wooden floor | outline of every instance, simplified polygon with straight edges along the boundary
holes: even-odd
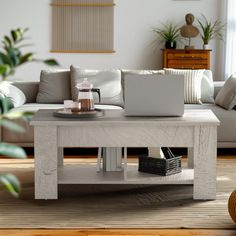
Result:
[[[33,229],[35,230],[27,229],[10,229],[12,230],[5,229],[0,230],[0,236],[109,236],[113,235],[122,236],[151,236],[155,235],[160,236],[222,236],[236,236],[236,230],[218,230],[212,229],[206,230],[196,229],[198,230],[192,229],[179,229],[175,230],[175,229],[171,230],[167,229],[156,230],[138,229],[123,230],[119,229],[111,229],[113,230],[105,229],[94,230],[88,229],[89,230],[84,229],[80,230],[80,229],[65,230],[65,229],[61,230],[57,229],[44,230],[40,229],[41,230]],[[220,156],[220,159],[227,159],[236,158],[236,156],[229,155],[231,156]],[[6,227],[7,229],[7,224]]]
[[[0,230],[0,236],[109,236],[113,235],[122,236],[178,236],[236,236],[236,231],[232,230]]]

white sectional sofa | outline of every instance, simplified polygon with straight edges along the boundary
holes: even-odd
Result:
[[[236,110],[226,110],[218,106],[213,103],[205,103],[201,104],[186,104],[184,109],[211,109],[219,119],[222,122],[218,129],[218,147],[231,148],[236,147]],[[10,84],[21,90],[25,96],[26,99],[24,104],[13,108],[14,110],[19,111],[36,111],[39,109],[56,109],[64,107],[62,103],[54,103],[50,102],[44,103],[40,103],[38,102],[40,86],[40,82],[13,82]],[[33,127],[30,127],[28,122],[23,120],[16,120],[15,122],[19,123],[25,128],[26,132],[22,134],[14,133],[1,127],[1,133],[0,135],[1,141],[17,144],[26,147],[33,146],[33,140],[34,132]],[[53,95],[57,95],[57,97],[61,97],[63,99],[68,98],[72,99],[70,91],[66,91],[65,90],[71,89],[70,71],[65,71],[65,85],[61,84],[59,90],[58,87],[55,83],[55,92]],[[123,86],[120,85],[122,78],[127,71],[123,71],[123,75],[118,73],[121,78],[116,80],[113,86],[120,86],[121,90],[120,95],[118,96],[120,100],[120,104],[114,104],[114,96],[111,103],[109,105],[109,99],[106,98],[106,104],[96,105],[100,108],[105,109],[122,109],[124,105],[122,101],[122,92]],[[212,97],[214,98],[223,86],[225,82],[211,82],[211,77],[209,80],[212,85],[212,91],[214,88],[214,95],[206,93],[212,93],[211,89],[206,89],[206,85],[202,84],[202,93],[206,97],[214,96]],[[44,99],[47,99],[47,96],[50,96],[50,92],[47,94],[44,87],[44,92],[45,94]],[[145,71],[129,71],[129,73],[142,73]],[[60,90],[63,94],[67,92],[67,97],[56,93],[60,93]],[[50,74],[47,74],[47,77],[50,81]],[[95,85],[99,88],[99,83]],[[102,97],[107,95],[102,93]],[[149,74],[153,72],[148,71]],[[106,93],[106,90],[103,91]],[[1,87],[0,90],[1,93]]]

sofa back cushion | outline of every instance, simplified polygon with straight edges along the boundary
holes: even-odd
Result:
[[[219,92],[217,95],[215,100],[216,104],[228,110],[232,110],[236,105],[236,74],[233,74],[225,83],[223,87]]]
[[[41,73],[40,77],[39,90],[37,96],[37,100],[36,98],[37,103],[52,104],[52,103],[56,104],[63,103],[64,100],[69,100],[71,99],[70,76],[70,71],[68,70],[43,70]]]
[[[71,66],[71,87],[72,99],[77,101],[78,97],[78,89],[75,87],[80,83],[86,78],[93,84],[94,88],[96,88],[100,89],[101,97],[101,103],[103,104],[114,105],[123,106],[123,102],[121,84],[121,74],[120,70],[98,70],[82,69],[77,67]],[[94,93],[94,99],[95,103],[99,103],[98,95]]]
[[[26,103],[36,103],[36,100],[39,88],[39,82],[37,81],[17,81],[12,83],[12,85],[16,86],[19,89],[25,94],[26,98]]]

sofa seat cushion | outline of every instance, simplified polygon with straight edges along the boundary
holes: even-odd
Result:
[[[185,107],[185,109],[208,109],[212,110],[217,117],[220,121],[221,122],[219,127],[218,128],[218,135],[217,133],[218,138],[218,142],[236,142],[236,110],[232,110],[228,111],[216,105],[212,104],[202,104],[204,105],[196,104],[197,105],[190,104],[186,104]]]
[[[29,143],[33,143],[34,136],[34,132],[33,127],[28,124],[30,123],[26,121],[21,119],[17,119],[13,121],[20,125],[24,128],[26,132],[21,134],[10,131],[4,128],[2,130],[2,137],[4,142],[15,143],[22,143],[20,144]],[[35,112],[39,110],[40,109],[58,109],[63,108],[63,104],[44,104],[28,103],[16,108],[12,109],[12,111],[21,111],[19,112],[28,111]],[[108,105],[95,105],[96,108],[101,109],[122,109],[122,108],[118,106]]]

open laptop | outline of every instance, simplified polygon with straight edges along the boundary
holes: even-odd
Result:
[[[127,75],[124,80],[125,106],[125,116],[163,116],[167,117],[172,116],[182,116],[184,113],[184,75]]]

